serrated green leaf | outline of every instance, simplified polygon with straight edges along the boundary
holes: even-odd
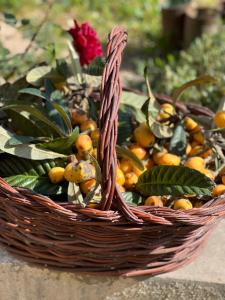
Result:
[[[138,168],[141,170],[144,170],[144,166],[141,160],[133,153],[128,149],[122,146],[117,145],[116,148],[116,150],[118,157],[121,157],[131,160],[136,166]]]
[[[213,181],[212,181],[206,176],[198,171],[182,166],[156,166],[151,169],[146,171],[140,176],[136,185],[136,189],[144,196],[159,195],[165,195],[180,196],[188,194],[205,195],[211,195],[211,191],[214,185]]]
[[[71,154],[72,152],[72,147],[74,144],[76,140],[79,135],[79,129],[77,126],[73,131],[70,136],[63,138],[54,139],[54,140],[49,142],[38,144],[37,147],[39,147],[43,149],[48,149],[55,152],[65,154]]]
[[[35,160],[39,160],[61,158],[65,157],[65,155],[58,153],[50,151],[37,148],[36,145],[23,144],[21,145],[15,146],[13,147],[8,144],[8,142],[13,136],[11,133],[0,126],[0,150],[1,150],[9,154],[10,154],[23,158],[31,159]]]
[[[183,126],[183,124],[178,124],[175,129],[172,137],[170,141],[170,145],[169,146],[170,152],[175,154],[179,156],[181,156],[185,154],[186,152],[187,143],[187,139],[185,130]]]
[[[140,194],[133,192],[125,192],[123,193],[122,194],[124,199],[127,204],[134,206],[136,206],[142,203],[142,199],[143,200]]]

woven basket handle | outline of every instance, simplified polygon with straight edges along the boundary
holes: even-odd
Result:
[[[118,120],[118,111],[122,89],[119,75],[119,71],[121,63],[122,54],[127,42],[127,32],[119,26],[114,28],[109,36],[106,53],[106,62],[103,74],[101,86],[101,102],[99,120],[99,126],[100,134],[98,152],[98,159],[102,174],[101,188],[102,192],[101,210],[110,210],[113,201],[113,206],[121,210],[128,220],[138,222],[139,220],[132,212],[123,199],[122,195],[116,183],[117,160],[116,151]]]

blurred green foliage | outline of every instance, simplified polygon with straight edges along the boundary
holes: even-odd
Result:
[[[148,60],[147,64],[149,67],[151,84],[155,92],[164,93],[171,96],[174,90],[186,82],[192,80],[201,75],[206,74],[213,76],[217,79],[217,84],[200,87],[194,87],[185,92],[182,98],[184,101],[199,102],[209,107],[215,111],[220,101],[225,95],[225,29],[223,26],[219,31],[219,32],[213,35],[204,35],[193,42],[189,49],[182,51],[178,55],[168,54],[166,60],[160,58],[150,59]],[[146,62],[142,61],[138,61],[137,64],[138,72],[143,74],[143,69]]]

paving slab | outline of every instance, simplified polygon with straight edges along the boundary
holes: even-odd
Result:
[[[225,219],[219,225],[211,236],[201,256],[192,263],[185,267],[179,270],[158,276],[138,278],[104,277],[81,275],[69,272],[60,271],[34,266],[17,259],[10,255],[4,250],[0,248],[0,300],[87,300],[124,300],[128,299],[137,300],[195,300],[225,300]]]

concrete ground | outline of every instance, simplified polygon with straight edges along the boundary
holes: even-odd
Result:
[[[122,278],[108,277],[84,276],[66,272],[55,271],[30,265],[14,258],[2,249],[0,251],[0,300],[86,300],[124,300],[128,299],[137,300],[194,300],[225,300],[225,221],[224,219],[216,229],[210,238],[202,254],[196,261],[185,267],[176,271],[151,278],[130,278],[126,279]]]

